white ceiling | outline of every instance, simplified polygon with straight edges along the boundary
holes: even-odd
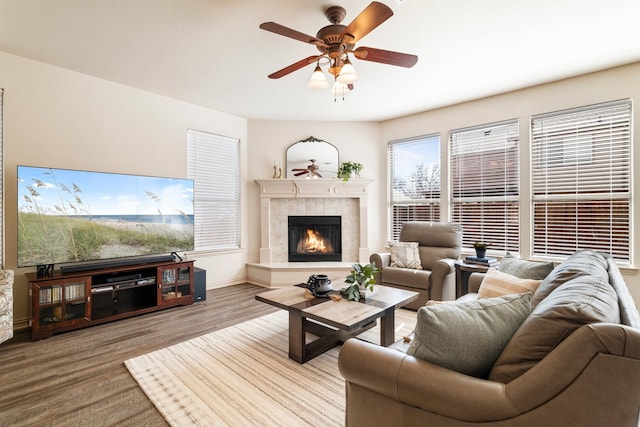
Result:
[[[348,12],[343,24],[347,25],[369,4],[368,0],[0,0],[0,50],[247,118],[274,120],[383,120],[640,60],[640,0],[529,0],[382,0],[395,12],[393,16],[356,44],[419,55],[418,65],[408,69],[354,59],[360,78],[353,93],[336,102],[327,90],[318,92],[306,88],[313,64],[275,81],[266,75],[318,52],[314,46],[259,29],[261,22],[273,21],[311,36],[328,23],[323,10],[330,5],[344,6]]]

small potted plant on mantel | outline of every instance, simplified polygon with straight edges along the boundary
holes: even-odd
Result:
[[[345,282],[351,286],[349,286],[341,290],[341,293],[346,296],[350,300],[357,301],[364,297],[367,289],[373,291],[376,282],[375,278],[379,271],[374,263],[363,265],[358,263],[352,265],[353,268],[348,276],[346,277]]]
[[[487,248],[492,244],[477,241],[475,242],[474,242],[473,246],[475,250],[477,258],[485,258]]]
[[[348,161],[346,162],[342,162],[339,167],[337,174],[337,178],[342,178],[343,182],[347,182],[351,178],[355,176],[359,176],[360,172],[363,170],[363,166],[361,163]]]

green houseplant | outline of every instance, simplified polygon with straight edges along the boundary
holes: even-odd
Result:
[[[477,258],[483,258],[485,257],[487,248],[492,244],[490,243],[486,243],[477,241],[473,244],[474,250],[475,248]]]
[[[348,276],[346,277],[345,282],[350,285],[341,291],[349,300],[358,301],[363,295],[360,293],[368,289],[372,291],[376,282],[375,278],[379,271],[377,267],[372,263],[364,265],[358,263],[352,265],[353,268]]]
[[[359,176],[359,172],[363,170],[363,165],[360,163],[348,161],[346,162],[342,162],[338,168],[337,177],[342,179],[345,183],[354,176]]]

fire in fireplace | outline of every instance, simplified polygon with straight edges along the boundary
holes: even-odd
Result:
[[[342,261],[341,246],[341,216],[288,216],[288,261],[295,262],[301,261],[305,262],[338,261]]]

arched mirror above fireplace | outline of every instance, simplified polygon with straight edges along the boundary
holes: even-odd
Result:
[[[338,151],[335,146],[323,140],[310,136],[309,138],[297,142],[288,147],[286,154],[286,177],[295,179],[336,178],[339,163],[338,158]]]

